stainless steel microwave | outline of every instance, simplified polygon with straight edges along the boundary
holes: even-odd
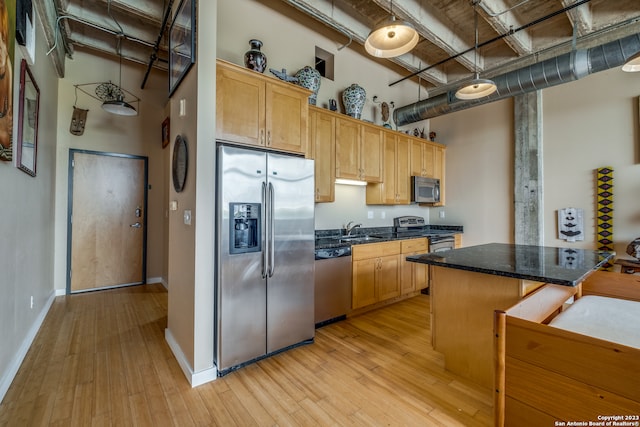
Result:
[[[418,176],[411,176],[411,201],[414,203],[436,203],[440,202],[440,180],[435,178],[430,178]]]

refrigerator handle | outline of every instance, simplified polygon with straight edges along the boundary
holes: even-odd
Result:
[[[267,244],[266,238],[268,230],[266,229],[267,219],[267,187],[266,182],[262,182],[262,201],[263,211],[262,216],[261,223],[262,232],[260,237],[262,241],[262,264],[261,275],[264,280],[267,276],[267,267],[268,257]]]
[[[272,183],[269,183],[269,223],[270,223],[268,235],[269,241],[269,261],[268,276],[272,277],[275,271],[275,235],[274,237],[275,229],[275,217],[274,213],[275,197],[275,191]]]

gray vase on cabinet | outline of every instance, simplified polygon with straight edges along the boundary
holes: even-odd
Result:
[[[359,119],[361,118],[362,111],[366,100],[366,91],[360,86],[354,83],[343,91],[342,98],[346,113],[350,116]]]
[[[316,105],[317,97],[321,82],[321,76],[319,72],[315,69],[309,66],[305,66],[297,72],[294,76],[298,79],[297,83],[301,86],[313,91],[313,92],[309,97],[309,104]]]

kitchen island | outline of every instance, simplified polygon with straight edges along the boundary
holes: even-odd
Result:
[[[492,389],[494,382],[494,357],[493,326],[494,310],[506,309],[544,284],[551,283],[568,286],[579,286],[584,279],[614,256],[612,252],[577,249],[491,243],[443,252],[409,256],[406,260],[430,265],[431,322],[432,344],[435,350],[444,355],[446,369]]]

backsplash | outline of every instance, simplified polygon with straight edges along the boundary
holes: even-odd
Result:
[[[332,229],[337,229],[341,228],[350,221],[361,223],[363,227],[377,227],[392,226],[394,217],[409,215],[425,217],[425,221],[429,222],[429,208],[418,205],[396,205],[392,206],[378,205],[366,205],[366,186],[335,185],[335,203],[316,203],[315,208],[315,230]]]

